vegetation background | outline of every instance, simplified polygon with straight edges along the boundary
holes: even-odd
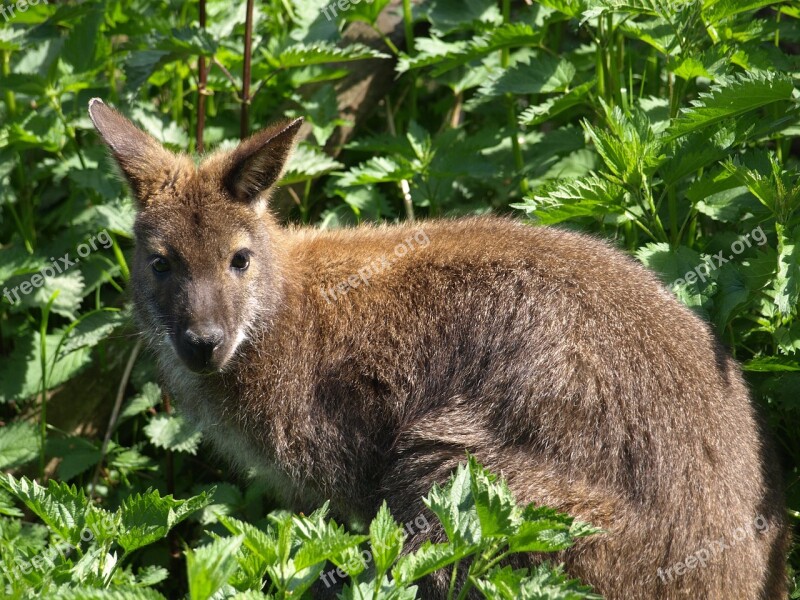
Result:
[[[159,388],[153,363],[131,323],[126,293],[133,207],[87,117],[88,99],[101,96],[176,151],[202,152],[229,144],[282,116],[304,116],[303,138],[272,204],[284,219],[330,229],[366,222],[494,212],[602,235],[656,271],[679,298],[709,321],[740,362],[782,455],[792,524],[800,517],[800,318],[800,179],[798,175],[800,3],[769,0],[461,0],[329,2],[325,0],[74,1],[0,2],[0,322],[0,585],[11,598],[302,597],[333,566],[345,567],[354,578],[341,592],[344,598],[413,598],[416,578],[473,555],[468,582],[453,598],[475,588],[489,598],[585,598],[590,592],[549,566],[518,573],[496,565],[509,552],[562,549],[592,528],[540,508],[515,506],[506,488],[473,461],[427,499],[431,512],[444,521],[450,540],[396,561],[402,544],[388,510],[370,524],[335,525],[323,510],[307,517],[275,511],[270,489],[229,475],[224,464],[207,452]],[[74,259],[91,237],[107,241],[52,278],[35,276],[67,253]],[[796,546],[788,566],[795,597],[800,559]]]

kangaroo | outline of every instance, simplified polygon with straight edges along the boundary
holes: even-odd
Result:
[[[421,500],[435,481],[443,484],[468,451],[505,479],[519,502],[547,505],[604,529],[555,556],[569,572],[609,599],[774,599],[786,595],[785,558],[788,542],[779,471],[737,364],[726,353],[706,323],[676,301],[651,272],[602,241],[580,234],[491,216],[326,231],[280,225],[269,209],[269,192],[279,179],[302,121],[283,121],[244,140],[233,151],[213,153],[199,163],[171,152],[99,99],[91,100],[88,113],[130,185],[138,207],[131,284],[136,319],[156,352],[165,387],[218,451],[240,469],[254,469],[271,480],[292,507],[308,507],[328,498],[337,514],[364,520],[373,516],[385,498],[399,523],[411,521],[424,509]],[[440,571],[421,584],[420,598],[444,599],[450,575]],[[445,533],[434,527],[407,540],[412,551],[426,538],[442,541]]]

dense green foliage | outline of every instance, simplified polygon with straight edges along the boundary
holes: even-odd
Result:
[[[341,39],[353,22],[378,32],[378,16],[389,0],[363,1],[332,17],[327,0],[272,0],[256,7],[248,127],[251,132],[281,116],[304,116],[312,131],[294,155],[275,206],[286,219],[330,228],[361,222],[495,211],[594,233],[610,239],[657,272],[680,300],[708,319],[742,365],[786,465],[789,512],[797,523],[800,454],[800,178],[798,174],[800,5],[770,0],[540,0],[532,3],[488,0],[435,0],[394,3],[408,47],[384,30],[377,50]],[[349,524],[348,530],[328,520],[324,508],[308,517],[272,512],[271,491],[258,482],[228,478],[161,392],[149,354],[139,351],[125,296],[134,209],[85,113],[89,98],[100,95],[175,150],[196,150],[199,129],[206,149],[235,143],[241,133],[246,4],[208,1],[206,27],[199,27],[197,3],[141,1],[39,3],[22,12],[0,2],[0,134],[0,466],[0,502],[0,583],[10,597],[108,598],[299,596],[334,565],[350,571],[345,598],[413,598],[413,582],[428,572],[471,556],[468,582],[490,598],[583,598],[588,592],[549,566],[519,573],[495,564],[510,551],[561,549],[592,529],[542,508],[517,508],[504,485],[471,462],[442,489],[433,489],[426,503],[444,525],[450,541],[400,558],[402,528],[383,510],[372,524]],[[394,68],[395,81],[357,124],[337,110],[337,86],[353,67]],[[336,127],[353,124],[356,134],[342,147],[334,142]],[[203,86],[207,125],[198,128],[198,101]],[[123,403],[104,441],[114,400]],[[199,57],[209,66],[207,85],[199,77]],[[367,550],[374,559],[365,567],[357,558]]]

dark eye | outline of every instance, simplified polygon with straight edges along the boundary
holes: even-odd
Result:
[[[170,266],[169,262],[165,257],[161,256],[157,256],[150,263],[152,268],[156,273],[161,274],[165,273],[170,271]]]
[[[242,271],[246,270],[249,266],[250,262],[249,255],[247,251],[240,251],[233,255],[231,262],[231,267],[237,270]]]

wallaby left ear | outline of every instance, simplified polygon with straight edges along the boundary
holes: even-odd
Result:
[[[251,202],[257,200],[261,194],[271,188],[279,179],[293,147],[295,137],[303,121],[302,117],[289,121],[283,121],[259,132],[239,144],[228,156],[222,179],[223,185],[234,198],[243,202]]]
[[[180,169],[183,163],[176,155],[166,149],[155,139],[141,130],[119,113],[107,105],[100,98],[93,98],[89,103],[89,112],[92,122],[113,155],[129,183],[140,206],[147,206],[153,196],[165,187]]]

